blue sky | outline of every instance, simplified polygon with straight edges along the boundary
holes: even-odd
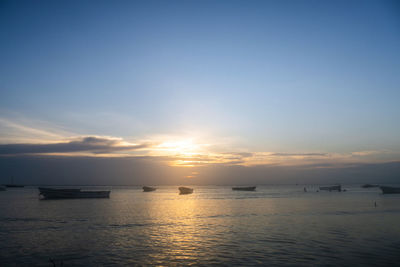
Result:
[[[0,140],[2,144],[64,142],[85,136],[118,138],[132,144],[147,143],[168,143],[170,148],[177,144],[179,153],[188,154],[235,152],[271,153],[330,153],[332,161],[341,155],[374,154],[371,160],[396,161],[400,152],[400,109],[398,104],[400,96],[400,5],[395,1],[3,1],[0,4]]]

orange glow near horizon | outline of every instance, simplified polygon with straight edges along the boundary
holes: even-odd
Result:
[[[207,145],[208,144],[201,144],[195,143],[193,139],[184,139],[180,140],[166,141],[158,145],[153,148],[153,150],[156,150],[161,152],[165,152],[168,154],[174,154],[190,156],[196,155],[201,153]]]
[[[25,148],[24,152],[5,154],[0,156],[37,155],[47,156],[115,158],[134,157],[153,159],[173,167],[179,167],[192,168],[210,165],[237,165],[247,167],[262,165],[290,166],[311,165],[323,166],[325,164],[331,165],[359,163],[372,163],[387,162],[389,157],[395,160],[400,155],[391,151],[381,150],[358,151],[346,153],[324,153],[320,151],[303,152],[299,151],[290,152],[249,151],[231,140],[203,138],[207,135],[177,136],[153,136],[143,139],[126,139],[109,136],[83,135],[62,138],[57,141],[28,142],[23,144],[17,142],[13,144],[19,148],[15,151]],[[189,178],[196,178],[196,172],[185,176]]]

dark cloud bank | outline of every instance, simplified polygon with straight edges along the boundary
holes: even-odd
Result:
[[[12,174],[16,182],[26,184],[36,185],[40,184],[63,185],[139,185],[147,184],[162,185],[194,184],[201,185],[282,184],[307,183],[308,184],[345,183],[400,183],[400,162],[396,162],[380,164],[356,164],[338,167],[326,165],[302,166],[255,166],[251,167],[220,165],[209,165],[195,168],[175,167],[167,166],[164,158],[139,157],[123,158],[69,157],[41,156],[4,156],[0,156],[0,183],[9,183]],[[192,174],[191,172],[199,172],[194,179],[183,178]]]
[[[63,153],[80,152],[103,153],[108,153],[120,151],[128,151],[140,149],[148,147],[148,144],[144,144],[125,146],[121,146],[119,140],[99,137],[90,136],[82,138],[72,141],[60,143],[46,144],[4,144],[0,145],[0,155],[13,155],[26,154],[49,153]]]

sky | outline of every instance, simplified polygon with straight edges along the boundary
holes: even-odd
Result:
[[[68,183],[73,174],[66,174],[69,166],[90,166],[91,184],[104,173],[101,183],[144,184],[142,169],[153,183],[220,183],[267,183],[279,175],[284,181],[296,181],[295,175],[284,175],[288,170],[334,168],[346,178],[348,168],[364,168],[363,174],[371,173],[366,166],[392,166],[400,161],[400,6],[397,1],[122,1],[3,1],[0,6],[0,164],[6,170],[1,178],[7,181],[12,174],[25,182]],[[33,162],[40,160],[58,180],[39,180],[42,173]],[[114,172],[122,164],[127,171],[121,174],[121,180],[113,180]],[[389,168],[388,177],[400,177],[399,168]],[[237,168],[243,170],[235,181],[227,178],[237,173]],[[95,168],[103,168],[104,172],[96,173]],[[152,174],[149,169],[159,170]],[[320,173],[316,177],[327,175]]]

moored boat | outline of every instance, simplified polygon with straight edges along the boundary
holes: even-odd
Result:
[[[85,198],[109,198],[110,192],[111,191],[83,191],[80,189],[61,189],[47,188],[39,187],[39,195],[43,196],[44,199],[64,199]]]
[[[9,184],[5,184],[5,187],[14,188],[21,188],[25,186],[23,185]]]
[[[180,194],[189,194],[193,193],[193,188],[183,187],[179,187]]]
[[[380,190],[381,189],[383,194],[400,194],[400,187],[394,187],[384,186],[380,186]]]
[[[379,187],[379,185],[373,184],[365,184],[360,187],[365,188],[370,188]]]
[[[157,189],[153,187],[143,186],[143,192],[149,192],[154,191]]]
[[[319,187],[320,190],[331,191],[336,191],[340,192],[342,191],[341,186],[342,185],[336,185],[332,186],[329,186]]]
[[[20,188],[24,187],[24,185],[16,184],[14,184],[14,178],[12,175],[10,179],[11,181],[11,183],[9,184],[4,184],[5,187],[14,188]]]
[[[256,187],[254,186],[252,187],[232,187],[232,190],[237,191],[255,191]]]

